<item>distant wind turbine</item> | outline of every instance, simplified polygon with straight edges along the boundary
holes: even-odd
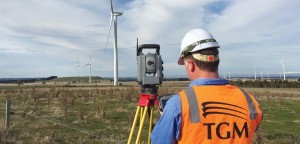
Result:
[[[91,83],[91,64],[92,66],[91,59],[91,55],[90,58],[90,62],[84,66],[89,66],[89,83]]]
[[[279,74],[280,76],[280,80],[282,77],[281,73],[282,75],[281,71]]]
[[[256,81],[256,66],[253,67],[254,71],[254,77]]]
[[[111,15],[109,31],[106,44],[105,48],[105,52],[106,50],[110,34],[111,27],[112,23],[113,20],[114,22],[114,86],[117,86],[118,84],[118,60],[117,43],[117,16],[120,16],[124,13],[120,12],[117,12],[113,11],[113,9],[112,0],[110,0],[111,8]]]
[[[284,58],[284,56],[281,61],[280,60],[279,64],[282,64],[283,68],[283,79],[286,80],[286,76],[285,67],[285,62],[286,62]]]
[[[79,63],[79,59],[77,59],[77,66],[76,64],[77,72],[77,77],[79,81],[79,70],[80,64]]]

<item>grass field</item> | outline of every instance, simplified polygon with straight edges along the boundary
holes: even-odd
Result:
[[[126,143],[128,138],[131,126],[137,105],[139,88],[135,83],[124,83],[119,87],[92,85],[87,86],[77,85],[70,87],[51,85],[0,86],[0,143],[8,142],[15,143],[113,143]],[[264,120],[260,127],[254,140],[255,143],[300,143],[300,93],[299,89],[273,89],[245,88],[256,96],[264,112]],[[188,82],[165,82],[159,89],[159,94],[161,95],[178,91],[188,84]],[[11,118],[9,130],[5,130],[5,101],[8,97],[11,101]],[[159,120],[158,111],[159,110],[155,109],[154,121]],[[147,133],[143,133],[143,139],[144,141]]]

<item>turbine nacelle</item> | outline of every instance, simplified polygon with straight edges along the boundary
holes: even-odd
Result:
[[[113,11],[112,16],[120,16],[124,13],[120,12],[114,12]]]
[[[92,65],[91,61],[91,57],[90,55],[90,59],[89,63],[88,63],[84,66],[91,65]]]
[[[286,62],[283,58],[282,61],[279,62],[279,64],[284,64]]]

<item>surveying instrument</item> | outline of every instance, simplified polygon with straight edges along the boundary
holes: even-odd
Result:
[[[137,81],[140,86],[140,91],[139,96],[140,96],[137,108],[132,126],[130,134],[128,141],[128,144],[131,144],[132,139],[138,119],[138,117],[140,117],[139,126],[136,140],[136,144],[140,143],[143,126],[145,122],[146,117],[147,113],[149,118],[148,141],[148,144],[150,144],[150,134],[152,130],[153,124],[153,115],[154,105],[158,106],[158,89],[157,85],[161,84],[162,83],[163,75],[162,70],[163,72],[163,68],[162,66],[163,62],[160,55],[160,46],[157,44],[143,44],[139,46],[138,47],[138,42],[137,45]],[[154,53],[150,53],[144,54],[143,51],[147,49],[154,49],[155,51]]]

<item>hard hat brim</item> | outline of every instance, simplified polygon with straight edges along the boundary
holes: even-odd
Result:
[[[178,63],[180,65],[184,65],[184,62],[182,58],[180,57],[182,56],[179,56]]]
[[[211,48],[220,48],[220,47],[217,42],[213,42],[213,43],[208,44],[210,45],[205,44],[199,45],[192,50],[191,52],[193,52],[206,49]],[[184,61],[181,55],[182,51],[181,52],[179,56],[177,64],[178,63],[180,65],[184,65]],[[202,48],[205,47],[207,48]]]

